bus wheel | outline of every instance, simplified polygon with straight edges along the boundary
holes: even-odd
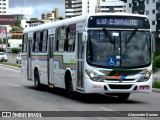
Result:
[[[122,101],[125,101],[129,98],[130,94],[131,93],[122,93],[118,94],[118,99]]]
[[[73,99],[75,96],[75,92],[73,90],[73,86],[72,81],[70,76],[69,79],[66,84],[66,88],[67,94],[69,97]]]
[[[39,76],[38,70],[36,70],[34,76],[34,85],[35,89],[39,90],[41,87]]]

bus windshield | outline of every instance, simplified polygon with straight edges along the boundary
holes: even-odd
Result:
[[[87,59],[88,63],[96,66],[105,67],[125,67],[123,68],[132,67],[140,67],[148,65],[151,63],[151,43],[150,32],[148,31],[141,31],[136,29],[134,30],[108,30],[104,29],[102,30],[89,30],[88,33],[87,52]]]

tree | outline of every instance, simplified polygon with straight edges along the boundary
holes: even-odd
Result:
[[[0,40],[0,44],[2,44],[2,40]]]
[[[21,27],[21,20],[19,18],[17,21],[16,19],[15,26],[17,27]]]
[[[36,21],[40,19],[37,18],[30,18],[30,21]]]
[[[65,19],[61,16],[60,15],[57,19],[61,20]]]

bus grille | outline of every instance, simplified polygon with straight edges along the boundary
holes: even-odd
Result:
[[[114,85],[110,84],[109,87],[112,89],[130,89],[132,85]]]

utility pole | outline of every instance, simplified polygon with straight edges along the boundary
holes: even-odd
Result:
[[[5,30],[6,40],[6,56],[7,54],[8,42],[7,30],[7,26],[4,26]]]

